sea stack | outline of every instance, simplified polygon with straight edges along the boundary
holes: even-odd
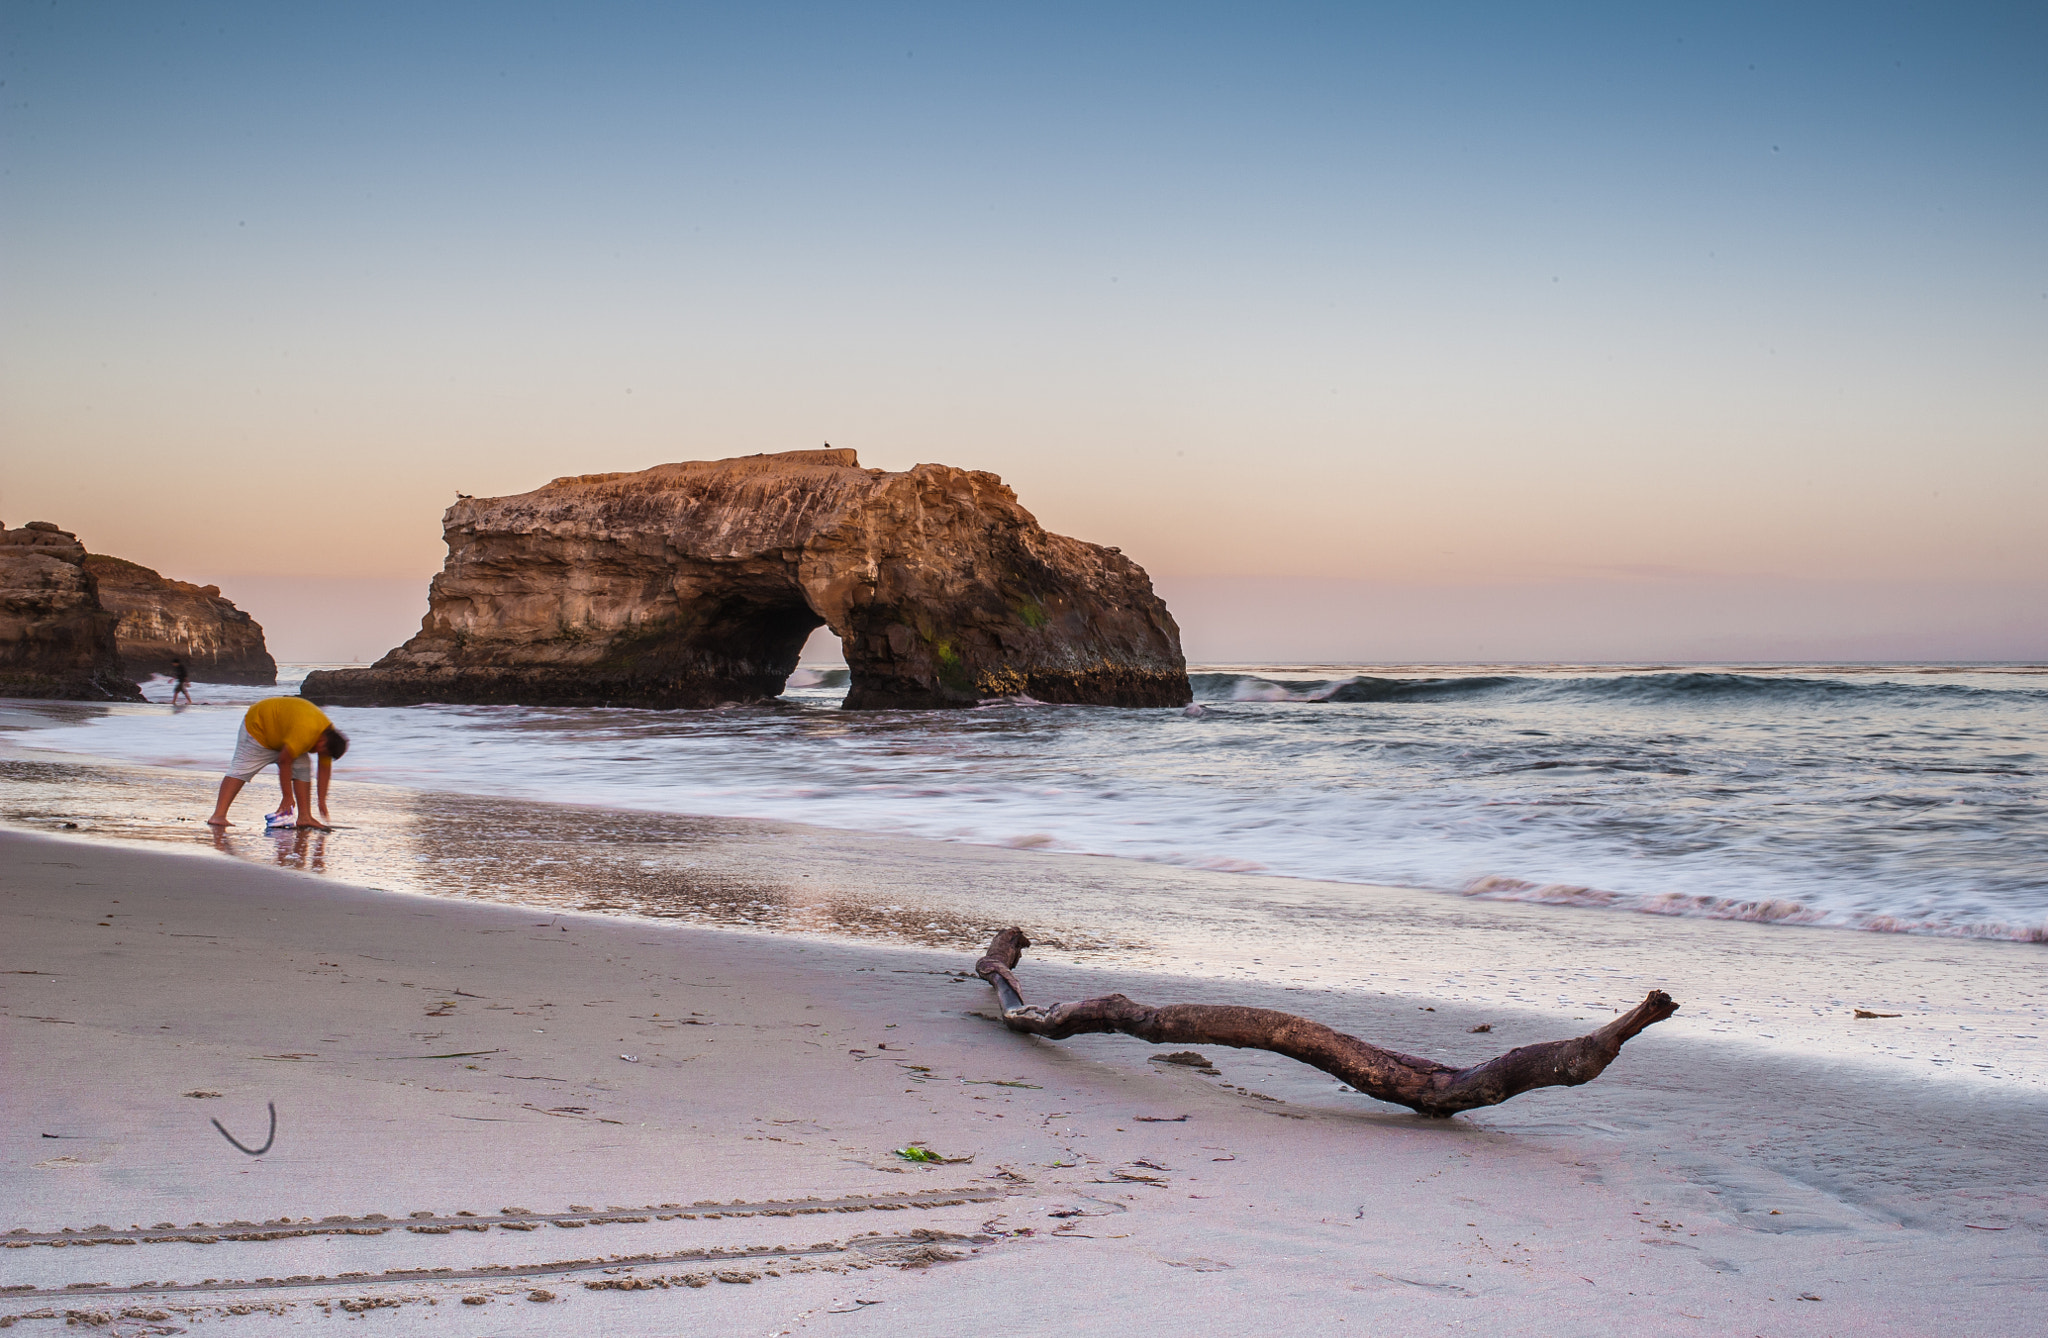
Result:
[[[959,707],[1001,697],[1132,707],[1181,706],[1192,699],[1176,624],[1142,569],[1118,551],[1046,532],[996,475],[929,463],[899,472],[860,468],[854,451],[829,449],[662,465],[638,472],[568,476],[516,497],[459,499],[442,517],[449,558],[432,583],[420,633],[369,668],[313,673],[302,692],[322,704],[498,703],[697,708],[778,696],[812,630],[823,624],[840,638],[850,670],[849,709]]]
[[[123,663],[131,676],[172,675],[174,658],[183,657],[194,681],[270,686],[276,682],[276,665],[265,644],[263,630],[251,616],[223,597],[217,585],[202,586],[165,577],[152,569],[115,557],[90,553],[83,564],[96,580],[102,606],[120,617],[115,636]]]
[[[98,701],[141,701],[143,696],[120,661],[115,632],[117,616],[102,607],[93,575],[85,566],[86,551],[73,535],[49,522],[32,522],[17,530],[0,529],[0,696]]]

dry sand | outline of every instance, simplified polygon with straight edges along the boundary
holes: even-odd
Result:
[[[0,831],[0,1002],[6,1061],[5,1105],[0,1320],[53,1329],[76,1311],[130,1333],[241,1324],[244,1333],[358,1321],[395,1333],[940,1333],[996,1324],[1013,1332],[2012,1333],[2039,1331],[2048,1113],[2032,1089],[1654,1028],[1589,1088],[1538,1092],[1477,1115],[1425,1122],[1273,1056],[1212,1049],[1216,1075],[1170,1064],[1128,1037],[1045,1042],[1006,1033],[964,953],[382,892],[219,857]],[[1294,1008],[1383,1043],[1462,1060],[1539,1037],[1526,1015],[1468,1001],[1171,976],[1027,957],[1019,975],[1041,1001],[1117,989],[1146,1000],[1235,1001]],[[1479,963],[1522,918],[1556,911],[1452,904],[1469,920],[1464,951]],[[2012,945],[1942,944],[1957,971],[2032,968]],[[1926,943],[1807,933],[1816,953],[1834,942],[1924,965]],[[1608,915],[1610,944],[1661,941],[1669,922]],[[258,1146],[275,1102],[276,1142],[259,1158],[236,1151],[209,1121]],[[893,1153],[914,1143],[950,1159],[916,1166]]]

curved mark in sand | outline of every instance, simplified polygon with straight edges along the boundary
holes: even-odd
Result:
[[[251,1149],[243,1144],[233,1136],[216,1117],[211,1122],[220,1134],[237,1149],[248,1155],[260,1156],[267,1152],[274,1143],[277,1125],[277,1120],[274,1102],[267,1103],[269,1112],[269,1134],[260,1148]]]

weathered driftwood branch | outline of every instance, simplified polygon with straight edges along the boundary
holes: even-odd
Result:
[[[1025,1003],[1013,972],[1029,939],[1015,927],[999,932],[974,970],[995,988],[1009,1029],[1055,1039],[1096,1032],[1119,1032],[1156,1044],[1202,1044],[1269,1050],[1321,1069],[1366,1095],[1440,1119],[1468,1109],[1497,1104],[1529,1090],[1552,1085],[1576,1086],[1594,1079],[1617,1057],[1623,1044],[1642,1030],[1673,1015],[1680,1006],[1661,990],[1652,990],[1638,1006],[1599,1030],[1577,1038],[1520,1047],[1480,1064],[1460,1069],[1381,1048],[1297,1015],[1259,1008],[1184,1004],[1149,1007],[1118,994],[1043,1007]]]

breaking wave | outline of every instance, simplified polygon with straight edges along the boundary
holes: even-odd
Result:
[[[1329,679],[1267,677],[1258,672],[1195,672],[1189,676],[1196,700],[1206,702],[1370,703],[1475,698],[1576,700],[1617,703],[1699,702],[1712,699],[1766,703],[1851,702],[1861,700],[1901,704],[1924,700],[1991,695],[2048,701],[2048,690],[2028,687],[1990,687],[1949,683],[1909,683],[1734,672],[1642,671],[1580,676],[1465,674],[1410,678],[1359,675]]]
[[[1937,916],[1906,916],[1870,911],[1833,910],[1783,898],[1745,898],[1671,892],[1626,894],[1562,883],[1539,884],[1502,875],[1485,875],[1472,879],[1461,890],[1462,895],[1477,899],[1631,911],[1646,914],[1743,921],[1753,923],[1845,928],[1877,932],[1934,935],[2048,944],[2048,924],[2015,924],[1996,921],[1957,921]]]

